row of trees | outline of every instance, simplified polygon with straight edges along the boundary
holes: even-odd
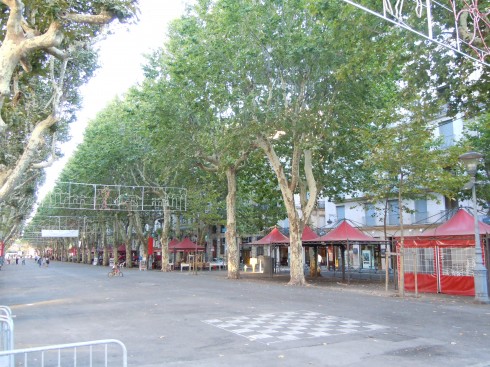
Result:
[[[44,169],[62,155],[57,144],[69,140],[69,124],[76,121],[76,112],[81,106],[79,88],[93,76],[97,66],[97,55],[95,41],[110,31],[106,26],[114,21],[131,22],[135,20],[138,10],[136,0],[102,0],[86,2],[22,0],[0,0],[0,139],[2,148],[0,154],[0,241],[10,242],[19,234],[36,201],[36,189],[45,181]]]
[[[60,180],[104,184],[179,186],[189,189],[188,213],[202,235],[207,225],[226,224],[229,278],[239,278],[239,236],[263,230],[285,216],[289,220],[291,244],[291,284],[304,285],[301,236],[320,195],[333,199],[368,191],[371,201],[410,198],[435,192],[455,197],[463,179],[456,174],[457,157],[467,146],[448,151],[438,150],[431,122],[443,105],[449,105],[449,114],[465,112],[472,116],[485,111],[488,94],[488,73],[480,69],[478,78],[468,78],[479,67],[430,45],[420,45],[420,41],[377,19],[341,3],[301,0],[260,2],[249,0],[200,0],[180,19],[175,21],[170,30],[168,43],[150,57],[145,67],[146,79],[142,85],[134,88],[121,100],[115,100],[88,126],[83,143],[61,175]],[[135,230],[144,244],[144,224],[150,224],[154,218],[143,218],[129,207],[127,215],[119,216],[121,231],[129,237]],[[170,216],[166,212],[161,240],[168,244]],[[474,131],[480,131],[488,119],[475,121]],[[473,136],[466,140],[476,146]],[[297,195],[300,199],[298,209],[295,200]],[[55,213],[46,209],[42,215]],[[400,204],[400,217],[404,209]]]

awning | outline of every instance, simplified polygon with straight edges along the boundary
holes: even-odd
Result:
[[[311,242],[338,243],[351,242],[382,242],[382,241],[366,234],[351,225],[344,219],[337,227],[333,229],[325,235],[312,240]]]
[[[276,226],[271,232],[261,239],[247,244],[252,245],[263,245],[282,244],[289,244],[289,238],[280,232],[278,228]]]

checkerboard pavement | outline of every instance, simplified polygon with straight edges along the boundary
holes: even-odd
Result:
[[[244,337],[252,341],[256,341],[267,344],[305,339],[319,337],[326,337],[354,333],[379,330],[386,328],[386,326],[345,318],[331,316],[316,312],[304,311],[291,311],[293,312],[271,313],[256,315],[223,318],[219,319],[204,320],[205,323]]]

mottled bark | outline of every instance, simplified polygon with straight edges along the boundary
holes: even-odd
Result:
[[[171,219],[171,213],[168,205],[164,205],[164,218],[161,238],[162,252],[161,270],[164,272],[170,271],[168,266],[169,262],[169,251],[168,247],[169,241],[170,223]]]
[[[236,224],[236,170],[232,167],[228,167],[226,171],[227,182],[228,190],[226,200],[227,217],[226,240],[228,247],[228,278],[233,279],[237,279],[240,277],[239,268],[239,251],[237,243]]]

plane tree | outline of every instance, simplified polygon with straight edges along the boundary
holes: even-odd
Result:
[[[0,202],[12,200],[14,191],[29,181],[39,184],[44,179],[42,169],[50,164],[60,155],[56,143],[68,139],[67,125],[75,120],[75,112],[80,106],[79,87],[92,76],[97,65],[94,42],[103,32],[103,26],[117,20],[124,22],[133,20],[137,10],[137,2],[132,0],[102,1],[79,3],[60,1],[47,3],[33,0],[1,0],[0,5],[0,41],[0,137],[3,148],[0,157]]]
[[[382,77],[382,66],[373,54],[367,54],[363,64],[348,63],[349,57],[359,51],[358,40],[344,37],[339,43],[335,27],[345,21],[350,27],[355,22],[349,13],[339,19],[339,12],[331,12],[329,21],[315,17],[308,9],[305,0],[278,4],[274,2],[260,3],[248,1],[225,1],[201,2],[199,23],[208,32],[190,33],[186,40],[189,45],[198,45],[185,54],[187,62],[198,70],[201,83],[191,85],[194,90],[200,87],[199,95],[213,106],[222,106],[220,112],[229,119],[223,119],[222,129],[234,127],[235,135],[263,152],[275,174],[290,225],[291,249],[291,285],[305,285],[303,267],[301,235],[315,205],[319,193],[337,193],[345,192],[354,186],[362,146],[356,134],[356,127],[368,122],[383,105],[386,93],[377,93],[393,81]],[[189,62],[189,55],[201,54],[203,49],[208,57],[195,63]],[[301,196],[299,212],[296,206],[296,194]],[[214,52],[217,43],[221,52]],[[195,102],[202,106],[202,101],[196,98]],[[227,84],[215,84],[224,79]],[[169,63],[174,63],[175,59],[169,58]],[[189,75],[186,68],[182,75]],[[224,94],[226,103],[221,102]]]
[[[193,11],[174,23],[171,28],[169,42],[159,59],[158,69],[148,72],[158,80],[157,87],[162,93],[156,106],[156,118],[148,119],[149,130],[155,132],[154,147],[159,150],[161,164],[165,166],[172,164],[193,172],[196,168],[226,178],[226,219],[226,238],[228,253],[228,277],[235,279],[239,277],[239,255],[237,241],[235,204],[237,192],[237,173],[242,167],[252,148],[248,140],[240,136],[240,130],[236,128],[241,122],[230,113],[229,92],[228,84],[235,81],[227,79],[228,75],[212,79],[208,78],[210,70],[219,76],[219,69],[224,66],[221,58],[231,60],[235,57],[222,41],[214,23],[216,15],[208,13],[206,4],[198,4]],[[168,170],[170,177],[180,170]],[[232,70],[234,63],[227,65],[227,70]],[[240,75],[235,75],[233,79],[237,79]]]
[[[464,147],[462,152],[475,151],[483,154],[482,165],[483,169],[476,181],[483,183],[476,186],[478,191],[477,196],[487,213],[487,217],[490,217],[490,185],[488,184],[490,177],[490,113],[487,112],[470,121],[465,127],[464,138],[461,142],[461,146]]]
[[[138,124],[134,124],[134,108],[126,100],[115,98],[103,111],[99,112],[94,120],[90,121],[85,131],[83,141],[77,148],[60,175],[58,182],[70,182],[103,185],[107,185],[108,189],[111,185],[135,186],[142,186],[146,185],[145,167],[142,163],[147,152],[148,146]],[[147,241],[146,224],[151,225],[153,219],[150,213],[142,213],[134,209],[131,199],[120,198],[124,211],[115,214],[103,208],[91,214],[100,216],[101,228],[113,222],[114,236],[119,236],[126,245],[126,259],[128,266],[132,266],[131,251],[131,241],[134,232],[140,244],[146,249]],[[80,186],[80,190],[92,190],[92,186]],[[71,194],[84,195],[83,191]],[[57,189],[57,184],[53,190]]]

